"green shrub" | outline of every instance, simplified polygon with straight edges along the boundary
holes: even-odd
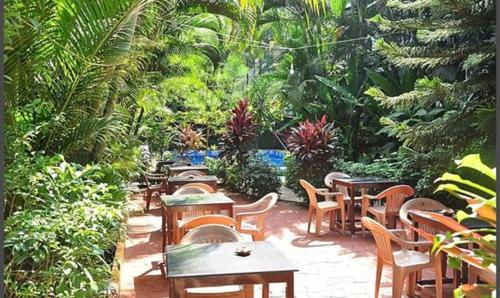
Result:
[[[447,195],[434,193],[434,182],[440,175],[444,171],[448,170],[452,164],[453,157],[448,151],[437,148],[431,153],[417,153],[403,148],[399,152],[395,152],[386,157],[373,160],[367,160],[362,162],[342,161],[335,162],[332,167],[338,171],[343,172],[352,176],[359,176],[363,177],[372,176],[387,178],[402,184],[406,184],[415,188],[417,197],[428,197],[436,199],[453,208],[464,208],[462,202],[453,199]]]
[[[229,189],[237,191],[237,192],[259,198],[271,192],[275,192],[278,193],[281,186],[281,182],[279,178],[277,168],[267,163],[261,158],[253,154],[244,165],[237,164],[228,167],[226,184]]]
[[[281,182],[279,178],[279,173],[277,168],[267,163],[260,157],[255,154],[252,154],[246,159],[245,164],[239,164],[235,161],[230,162],[226,160],[218,159],[206,158],[205,163],[209,168],[209,173],[217,176],[228,190],[248,195],[255,198],[259,198],[271,192],[278,192],[281,186]]]
[[[207,157],[204,159],[204,163],[208,168],[208,174],[217,176],[220,181],[224,184],[224,183],[226,179],[226,164],[222,159],[218,159]]]
[[[303,199],[307,202],[308,198],[306,192],[299,182],[300,179],[304,179],[316,187],[325,187],[324,182],[324,178],[332,169],[329,163],[325,163],[322,167],[317,167],[313,170],[307,169],[309,168],[303,166],[299,163],[297,163],[295,157],[287,152],[284,159],[286,168],[285,173],[285,185],[293,191],[298,197]]]
[[[107,295],[110,285],[112,256],[121,231],[122,212],[126,194],[121,181],[110,166],[90,165],[84,167],[80,165],[67,163],[61,156],[49,157],[41,155],[27,156],[19,154],[19,158],[6,169],[6,199],[9,210],[5,223],[5,284],[7,297],[101,297]],[[112,185],[105,182],[116,183]]]

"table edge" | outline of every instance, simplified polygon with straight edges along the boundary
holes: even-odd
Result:
[[[241,275],[256,274],[262,274],[283,273],[288,272],[292,273],[295,272],[299,272],[298,268],[289,269],[264,271],[253,271],[245,272],[223,273],[211,273],[192,275],[178,275],[172,276],[168,274],[168,267],[167,269],[166,276],[171,279],[182,278],[195,278],[206,277],[227,276]]]

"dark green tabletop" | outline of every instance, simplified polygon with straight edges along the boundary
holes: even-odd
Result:
[[[196,176],[192,177],[186,176],[172,176],[168,178],[168,182],[214,182],[214,181],[217,182],[218,180],[216,176],[210,175],[206,175],[204,176]]]
[[[373,177],[350,177],[348,178],[334,178],[332,179],[332,183],[346,186],[351,187],[376,186],[386,186],[395,185],[398,183],[396,182],[385,178]]]
[[[183,171],[194,170],[199,170],[204,171],[208,170],[208,167],[203,165],[199,165],[195,166],[170,166],[169,169],[171,171],[179,172]]]
[[[289,272],[298,271],[297,267],[278,250],[274,245],[269,242],[261,241],[255,242],[237,242],[210,244],[199,244],[173,245],[167,246],[167,264],[168,268],[167,273],[167,278],[178,278],[246,274],[280,272]],[[234,251],[241,246],[252,248],[251,254],[245,257],[237,256]]]
[[[234,203],[234,201],[222,193],[215,193],[211,194],[199,194],[177,195],[162,195],[161,198],[162,203],[167,207],[172,206],[179,206],[209,204],[221,204]]]

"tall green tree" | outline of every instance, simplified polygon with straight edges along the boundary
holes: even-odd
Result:
[[[373,96],[383,105],[397,111],[418,107],[419,115],[398,122],[388,118],[381,119],[405,144],[422,151],[428,151],[438,146],[450,148],[455,152],[460,152],[472,144],[491,144],[494,139],[495,99],[495,1],[468,0],[464,1],[450,0],[403,2],[395,0],[387,2],[387,6],[398,14],[394,17],[378,15],[372,19],[383,31],[401,33],[399,41],[389,42],[379,38],[374,47],[388,62],[396,67],[418,69],[428,74],[416,82],[414,90],[393,97],[376,87],[370,89],[367,93]]]

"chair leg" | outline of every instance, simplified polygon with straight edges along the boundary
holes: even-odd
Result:
[[[404,284],[405,279],[402,271],[397,268],[398,267],[393,266],[393,283],[392,294],[392,298],[398,298],[402,297],[403,290]]]
[[[473,284],[478,282],[478,276],[477,271],[474,266],[469,266],[468,271],[468,282],[469,284]]]
[[[244,294],[245,298],[253,298],[254,296],[254,285],[245,285],[244,288]]]
[[[442,298],[443,294],[442,293],[442,280],[443,282],[442,275],[442,267],[441,263],[442,253],[438,253],[435,257],[435,266],[436,292],[436,298]]]
[[[147,190],[146,205],[146,211],[149,211],[150,205],[152,194],[152,192],[148,191]]]
[[[320,231],[323,218],[323,212],[321,210],[317,210],[316,215],[316,235],[320,235]]]
[[[361,216],[362,217],[368,216],[367,215],[367,211],[365,206],[366,205],[362,203]],[[361,225],[362,231],[362,236],[364,239],[366,230],[364,226],[365,225]],[[349,203],[348,210],[348,214],[350,214],[350,205]]]
[[[338,210],[334,210],[329,212],[330,213],[330,217],[329,226],[330,230],[334,230],[335,226],[335,219],[336,211]]]
[[[383,266],[383,262],[381,258],[379,257],[377,257],[376,273],[375,290],[375,298],[378,298],[380,286],[381,277]]]
[[[341,220],[342,234],[345,235],[345,222],[346,216],[344,207],[343,209],[342,207],[340,211],[341,215]]]
[[[307,233],[310,233],[310,228],[312,219],[312,215],[313,211],[312,208],[309,208],[308,217],[308,224]]]
[[[409,274],[407,284],[407,292],[408,296],[413,297],[415,296],[416,278],[416,272],[414,272]]]

